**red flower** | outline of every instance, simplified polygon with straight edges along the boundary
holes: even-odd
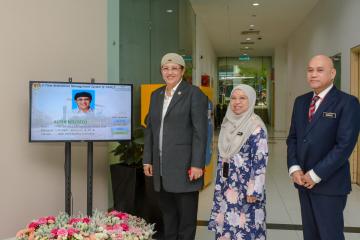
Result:
[[[114,210],[115,211],[112,211],[108,214],[115,217],[117,217],[122,220],[124,220],[128,219],[128,214],[124,213]]]
[[[57,235],[58,229],[59,228],[55,228],[51,230],[51,234],[52,234],[54,238],[57,238],[58,233]]]
[[[55,217],[53,216],[48,216],[46,219],[48,223],[54,223],[55,221]]]
[[[47,218],[43,217],[42,217],[37,220],[37,221],[39,225],[47,224]]]
[[[34,221],[32,222],[28,225],[28,229],[29,228],[37,229],[39,227],[39,223]]]
[[[68,234],[70,237],[77,233],[79,233],[79,230],[72,228],[68,228],[70,229],[67,229]]]
[[[75,223],[82,222],[80,218],[72,218],[69,220],[69,224],[74,224]]]
[[[72,224],[80,222],[88,224],[91,220],[89,219],[91,218],[86,217],[84,218],[72,218],[69,220],[69,224]]]
[[[120,225],[124,231],[128,231],[129,230],[129,226],[126,224],[123,223],[121,224]]]
[[[90,221],[90,218],[86,217],[82,219],[82,222],[87,224],[90,223],[91,219]]]

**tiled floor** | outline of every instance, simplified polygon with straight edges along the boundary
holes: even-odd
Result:
[[[286,150],[285,137],[283,133],[271,133],[269,140],[269,161],[267,171],[267,223],[280,224],[296,224],[301,225],[300,208],[297,192],[294,188],[287,174],[286,157]],[[360,187],[353,184],[353,191],[349,196],[345,212],[345,227],[360,227]],[[213,183],[200,193],[198,217],[199,220],[207,221],[208,219],[212,203],[213,191]],[[279,230],[267,229],[267,240],[303,240],[302,231]],[[199,226],[197,230],[196,240],[214,240],[214,233],[207,230],[207,227]],[[360,233],[345,233],[346,240],[360,240]]]

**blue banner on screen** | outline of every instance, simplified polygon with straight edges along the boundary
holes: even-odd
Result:
[[[30,141],[118,141],[131,139],[132,125],[132,85],[128,84],[97,84],[54,82],[48,82],[30,81]]]

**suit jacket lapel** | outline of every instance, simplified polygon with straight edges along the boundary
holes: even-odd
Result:
[[[319,120],[323,113],[327,108],[329,106],[335,101],[336,101],[337,90],[335,86],[327,93],[327,94],[320,104],[318,108],[313,116],[312,120],[307,126],[305,130],[305,135],[309,132],[316,123]]]
[[[160,106],[155,108],[158,112],[156,112],[156,115],[161,122],[162,116],[163,105],[164,101],[165,87],[162,87],[162,88],[157,97],[157,104],[156,102],[155,106]]]
[[[184,97],[186,95],[188,87],[188,83],[183,80],[182,81],[176,90],[172,98],[167,110],[165,117],[167,116],[170,111],[171,111],[178,101]]]

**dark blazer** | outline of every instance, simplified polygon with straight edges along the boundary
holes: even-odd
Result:
[[[201,92],[199,88],[182,81],[177,88],[169,105],[164,118],[163,129],[162,160],[160,164],[159,147],[159,137],[165,90],[165,86],[154,91],[151,96],[149,112],[147,118],[147,126],[145,132],[143,164],[153,164],[154,187],[156,191],[160,191],[160,166],[162,169],[162,185],[165,191],[177,193],[182,192],[191,192],[199,190],[203,184],[203,178],[193,181],[189,181],[188,170],[192,167],[204,168],[205,160],[205,151],[207,139],[207,97]]]
[[[334,86],[328,93],[320,104],[313,117],[312,121],[308,123],[308,112],[311,100],[313,96],[313,92],[297,97],[294,104],[291,125],[287,141],[288,148],[287,153],[287,160],[288,168],[294,165],[299,165],[305,173],[312,169],[323,180],[309,191],[316,193],[330,195],[347,195],[351,190],[351,185],[350,168],[348,159],[352,152],[358,138],[360,121],[360,109],[358,100],[355,97],[340,91]]]

